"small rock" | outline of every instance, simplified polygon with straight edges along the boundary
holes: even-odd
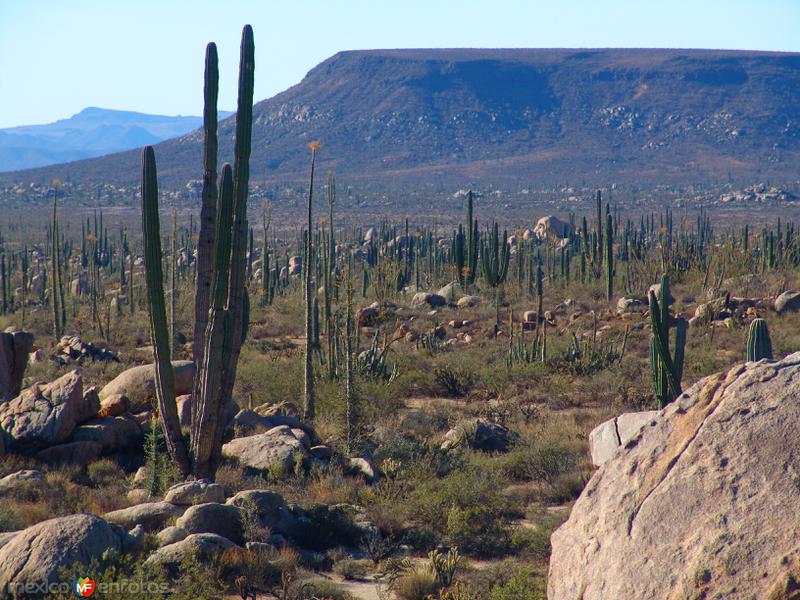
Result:
[[[172,504],[179,505],[189,505],[205,503],[220,503],[225,501],[224,489],[221,485],[214,483],[207,479],[196,480],[183,482],[174,485],[167,491],[164,501]]]

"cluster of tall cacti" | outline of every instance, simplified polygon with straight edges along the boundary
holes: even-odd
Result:
[[[684,361],[684,354],[688,324],[684,318],[673,319],[670,314],[669,306],[670,302],[669,279],[665,274],[661,280],[658,298],[654,290],[649,292],[649,309],[651,322],[650,359],[653,382],[654,393],[660,409],[676,399],[682,392],[681,384]],[[670,350],[669,339],[669,331],[674,322],[676,332],[674,350]]]
[[[171,360],[171,343],[165,308],[156,165],[153,147],[145,147],[142,158],[142,223],[148,308],[155,360],[156,388],[159,411],[168,449],[183,476],[214,477],[220,458],[225,412],[231,400],[239,353],[248,327],[249,303],[246,286],[248,237],[247,208],[252,119],[254,62],[253,29],[247,24],[242,34],[234,159],[233,169],[229,164],[223,165],[218,190],[215,190],[217,141],[216,105],[218,84],[217,52],[214,43],[208,45],[206,55],[204,129],[205,133],[203,202],[201,215],[196,276],[194,357],[196,369],[191,405],[191,434],[188,448],[182,437],[175,399],[174,376]]]

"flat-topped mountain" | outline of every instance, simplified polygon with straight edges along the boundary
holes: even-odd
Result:
[[[321,168],[335,170],[341,181],[399,189],[430,183],[445,186],[508,182],[575,183],[701,183],[727,181],[796,180],[800,167],[800,54],[743,51],[634,49],[439,49],[435,50],[377,50],[340,52],[311,70],[300,83],[254,107],[251,182],[263,186],[302,181],[306,177],[309,140],[321,140]],[[45,182],[54,177],[73,183],[135,185],[139,176],[139,151],[132,151],[79,162],[0,176],[0,190],[12,183]],[[188,181],[201,178],[202,135],[199,130],[155,147],[162,189],[184,189]],[[234,117],[220,123],[220,162],[232,159]],[[255,77],[270,76],[261,70]]]

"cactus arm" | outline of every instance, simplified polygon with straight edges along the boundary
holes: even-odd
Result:
[[[150,320],[150,327],[155,359],[156,391],[160,413],[168,450],[184,478],[190,473],[189,458],[181,436],[180,426],[175,398],[174,375],[170,358],[170,348],[165,306],[163,284],[162,253],[161,248],[156,165],[152,146],[146,146],[143,151],[142,160],[142,221],[145,255],[145,271]]]

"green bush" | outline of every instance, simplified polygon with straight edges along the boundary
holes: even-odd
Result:
[[[87,467],[87,475],[95,487],[104,487],[124,481],[126,476],[123,470],[115,461],[106,458],[90,463]]]
[[[528,557],[541,560],[548,560],[551,552],[550,539],[551,529],[540,526],[535,528],[525,527],[519,527],[512,532],[510,540],[511,548],[515,555]]]
[[[535,577],[531,571],[521,567],[514,570],[509,580],[494,587],[491,592],[491,600],[546,600],[546,593],[543,583]]]
[[[440,587],[434,574],[430,571],[426,569],[413,570],[401,576],[393,582],[392,589],[399,600],[427,600],[428,596],[432,595],[437,593]]]
[[[447,537],[450,543],[462,549],[465,553],[483,556],[495,556],[507,550],[510,535],[508,530],[504,527],[498,513],[490,508],[482,506],[474,506],[466,508],[460,508],[455,506],[450,509],[447,518]]]
[[[350,558],[345,558],[335,563],[333,570],[335,573],[347,580],[360,580],[365,579],[369,571],[370,561],[366,560],[361,560]]]

